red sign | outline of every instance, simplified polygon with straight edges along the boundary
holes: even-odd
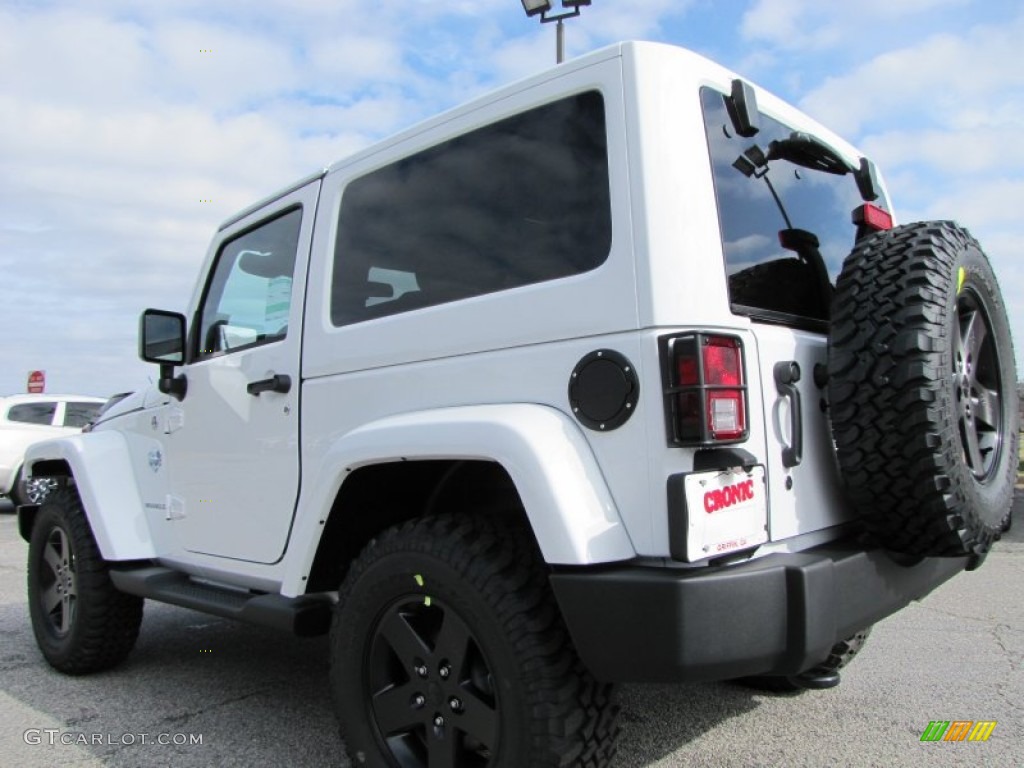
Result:
[[[27,393],[43,393],[45,386],[45,372],[40,370],[29,372],[27,387]]]

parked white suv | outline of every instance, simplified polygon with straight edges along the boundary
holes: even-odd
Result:
[[[305,634],[331,633],[331,686],[345,743],[356,765],[603,766],[611,760],[617,733],[611,683],[746,678],[775,688],[832,686],[872,625],[982,559],[1010,510],[1018,439],[1013,354],[1003,302],[987,259],[966,231],[949,221],[894,225],[883,183],[870,159],[794,108],[700,56],[669,46],[629,43],[596,52],[441,115],[301,181],[226,221],[214,238],[186,315],[146,309],[140,327],[140,355],[161,366],[158,385],[111,406],[91,432],[32,447],[30,474],[65,482],[42,506],[20,508],[20,530],[29,543],[29,600],[35,635],[48,662],[78,674],[117,664],[135,644],[145,597]]]
[[[98,415],[105,399],[86,396],[68,395],[26,394],[0,397],[0,495],[9,497],[15,504],[37,502],[50,483],[46,481],[30,483],[22,478],[21,471],[26,448],[31,444],[54,437],[78,432]]]

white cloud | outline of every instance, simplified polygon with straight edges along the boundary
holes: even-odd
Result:
[[[884,31],[885,26],[901,18],[968,4],[970,0],[861,0],[855,3],[823,3],[819,0],[757,0],[744,15],[741,24],[741,33],[745,39],[769,44],[784,49],[827,49],[835,46],[860,44],[863,39]]]
[[[307,58],[310,70],[304,73],[304,78],[311,80],[313,89],[338,91],[354,88],[369,82],[399,82],[410,75],[403,66],[403,56],[401,47],[397,40],[363,37],[337,37],[331,36],[314,41],[307,49]]]
[[[269,31],[257,34],[242,32],[227,26],[176,19],[153,28],[147,42],[152,52],[152,61],[160,68],[153,78],[160,84],[163,97],[207,108],[216,112],[233,109],[236,105],[260,100],[283,90],[301,87],[302,80],[293,52],[287,41]]]
[[[113,20],[71,10],[17,15],[9,11],[0,11],[0,71],[6,72],[2,88],[6,94],[34,100],[45,94],[59,94],[63,104],[88,104],[97,109],[144,95],[152,74],[152,61],[144,47],[145,30],[135,23]]]
[[[656,35],[667,19],[680,18],[695,5],[695,0],[645,0],[641,9],[634,3],[608,2],[603,3],[599,1],[593,7],[582,9],[587,15],[586,25],[579,24],[589,37],[606,41],[635,40],[646,39]]]
[[[960,128],[915,130],[895,130],[869,134],[861,143],[861,148],[883,168],[897,169],[909,164],[925,163],[931,169],[950,174],[969,174],[990,172],[1001,173],[1009,169],[1024,169],[1024,144],[1021,140],[1021,123],[1017,125],[984,125],[971,128]]]
[[[1024,203],[1024,175],[1013,178],[998,178],[964,179],[959,184],[941,188],[930,187],[927,194],[918,197],[913,208],[904,211],[904,218],[923,220],[952,218],[975,230],[976,236],[985,231],[1013,241],[1013,237],[1007,230],[1017,228],[1021,217],[1021,208]],[[1018,253],[1006,253],[1005,267],[1009,269],[1022,269]]]
[[[934,123],[952,126],[966,113],[973,121],[984,120],[986,112],[993,112],[1001,122],[1009,109],[1019,114],[1019,99],[1014,98],[1024,84],[1024,68],[1015,64],[1024,30],[1024,15],[1020,15],[1011,23],[1000,26],[979,25],[959,35],[945,34],[934,35],[921,42],[879,55],[848,73],[827,78],[802,100],[802,107],[841,132],[856,133],[866,125],[899,122],[925,128]]]

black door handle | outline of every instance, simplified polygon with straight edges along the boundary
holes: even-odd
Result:
[[[263,392],[267,392],[286,393],[290,391],[291,385],[291,380],[290,376],[282,374],[275,374],[269,378],[252,382],[247,385],[247,392],[252,395],[258,396]]]
[[[790,399],[791,405],[790,411],[791,421],[791,444],[783,449],[782,456],[783,465],[788,468],[799,465],[802,460],[802,421],[801,396],[796,384],[800,380],[801,374],[800,367],[796,361],[777,362],[773,370],[775,382],[779,392]]]

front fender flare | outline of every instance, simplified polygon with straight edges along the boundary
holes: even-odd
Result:
[[[135,481],[127,443],[123,435],[112,430],[79,434],[45,441],[31,445],[27,450],[24,466],[30,470],[39,461],[63,461],[68,465],[95,539],[104,560],[111,561],[153,559],[156,554]]]
[[[555,408],[530,403],[446,408],[394,416],[366,424],[343,436],[324,455],[314,476],[315,481],[299,505],[307,512],[299,517],[291,546],[302,555],[290,558],[283,585],[285,594],[301,594],[303,578],[308,576],[323,528],[323,521],[347,476],[360,467],[388,462],[445,459],[497,461],[509,474],[518,492],[545,561],[551,564],[585,565],[626,560],[635,557],[635,551],[590,446],[576,424]]]

